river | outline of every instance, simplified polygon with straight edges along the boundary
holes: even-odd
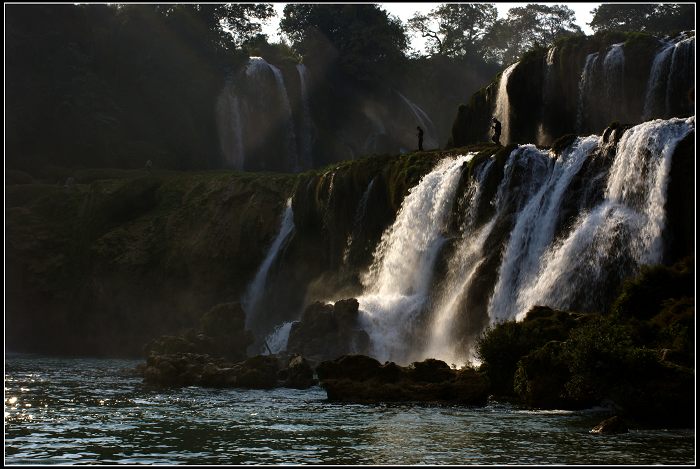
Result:
[[[198,388],[160,389],[144,386],[140,378],[129,372],[139,362],[134,360],[81,358],[58,358],[5,354],[5,464],[309,464],[313,463],[334,464],[693,464],[695,459],[694,429],[633,429],[627,434],[608,436],[591,435],[588,431],[607,415],[603,408],[580,411],[533,411],[494,401],[481,408],[440,405],[393,404],[389,405],[356,405],[330,403],[320,386],[306,390],[276,389],[270,391]]]

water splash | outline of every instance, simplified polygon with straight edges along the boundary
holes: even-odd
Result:
[[[370,336],[374,355],[380,359],[404,362],[418,352],[412,349],[412,338],[419,323],[419,318],[429,298],[435,260],[445,240],[444,236],[463,167],[475,154],[467,154],[454,159],[448,158],[443,160],[415,186],[411,190],[403,202],[393,225],[386,230],[374,253],[374,260],[368,272],[363,278],[364,292],[359,298],[362,324]]]

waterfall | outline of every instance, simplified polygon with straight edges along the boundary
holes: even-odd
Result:
[[[597,147],[598,136],[591,136],[584,138],[579,138],[553,162],[541,152],[530,149],[529,153],[532,157],[528,164],[536,163],[547,169],[539,172],[539,189],[530,197],[526,205],[518,214],[505,251],[499,272],[499,278],[489,305],[489,316],[494,320],[508,319],[513,316],[513,312],[518,310],[518,297],[522,286],[535,278],[539,270],[539,261],[542,255],[553,239],[556,223],[564,195],[572,180],[578,173],[589,154]],[[527,193],[523,193],[523,197],[527,197]]]
[[[217,124],[221,148],[224,158],[224,166],[228,168],[240,170],[243,169],[245,158],[243,143],[241,114],[240,107],[240,101],[229,83],[224,89],[217,99]]]
[[[294,321],[286,322],[276,327],[272,333],[268,335],[265,341],[270,350],[270,353],[277,354],[286,350],[290,332]]]
[[[438,144],[434,125],[432,121],[425,111],[402,94],[396,90],[397,93],[408,106],[414,116],[416,121],[425,132],[424,144],[424,148],[429,149],[438,148]]]
[[[482,183],[494,165],[494,159],[489,159],[476,170],[475,177],[470,181],[467,193],[469,197],[467,207],[468,211],[464,224],[462,237],[454,255],[449,262],[446,281],[443,286],[430,324],[428,340],[423,356],[430,357],[439,357],[449,363],[464,364],[468,358],[463,351],[456,348],[458,342],[454,334],[460,302],[470,289],[475,274],[484,260],[484,245],[495,223],[495,217],[485,224],[479,227],[475,226],[476,209],[482,196]]]
[[[496,100],[496,104],[494,113],[496,118],[502,123],[501,143],[503,145],[510,143],[510,107],[507,89],[508,80],[512,72],[519,63],[518,61],[505,69],[502,74],[499,83]]]
[[[655,57],[651,68],[646,90],[643,113],[643,119],[646,120],[658,115],[666,113],[661,109],[665,103],[666,91],[669,77],[668,72],[675,45],[671,43],[665,43]],[[661,94],[663,97],[664,103],[659,103]]]
[[[603,63],[605,98],[605,103],[612,107],[620,107],[625,103],[624,92],[624,54],[623,43],[618,43],[610,46],[610,48],[604,59]]]
[[[549,48],[545,57],[544,66],[544,76],[542,92],[542,103],[540,111],[540,120],[537,131],[537,145],[549,145],[551,142],[551,137],[545,130],[546,127],[544,121],[545,114],[551,105],[552,99],[552,71],[555,55],[556,57],[556,46]]]
[[[298,72],[300,81],[301,105],[301,114],[300,133],[299,137],[300,143],[300,169],[305,170],[313,167],[313,159],[312,155],[313,141],[313,124],[311,116],[308,91],[307,70],[305,64],[297,64],[296,68]]]
[[[663,117],[669,117],[673,110],[673,105],[677,102],[682,105],[678,106],[682,109],[686,107],[694,114],[694,85],[695,77],[694,73],[695,65],[695,37],[694,36],[680,40],[674,45],[673,52],[667,81],[666,98],[665,103],[666,115]],[[693,93],[693,100],[687,94],[691,89]]]
[[[415,186],[410,191],[402,203],[394,223],[384,233],[375,251],[373,263],[363,279],[364,292],[358,299],[362,313],[360,318],[365,330],[369,333],[374,355],[381,360],[392,360],[404,362],[417,352],[414,348],[412,338],[429,297],[433,275],[433,265],[445,240],[444,234],[446,230],[463,167],[475,154],[468,154],[455,159],[449,158],[443,160]]]
[[[597,66],[599,56],[598,52],[587,55],[585,63],[579,82],[579,87],[577,116],[576,127],[578,133],[582,133],[586,121],[587,101],[591,95],[594,88],[594,72]]]
[[[352,228],[351,232],[348,236],[343,254],[343,265],[347,265],[349,260],[351,247],[355,238],[361,235],[362,223],[366,212],[368,200],[374,186],[377,176],[375,176],[370,182],[361,197],[354,215]]]
[[[269,271],[286,239],[290,236],[294,229],[294,220],[292,206],[292,200],[290,197],[287,201],[286,207],[282,217],[279,230],[253,280],[247,289],[243,297],[242,301],[246,315],[246,327],[249,327],[257,314],[258,307],[263,295]]]
[[[511,317],[522,318],[529,307],[536,304],[543,304],[557,308],[578,308],[594,310],[600,308],[599,300],[601,293],[611,281],[619,283],[622,279],[637,272],[640,265],[660,263],[663,253],[661,236],[665,223],[664,208],[672,155],[679,141],[694,129],[694,117],[686,119],[655,120],[644,123],[627,130],[620,141],[608,178],[604,200],[590,211],[580,215],[573,228],[565,238],[552,244],[542,257],[538,274],[520,292],[519,311],[511,311]]]
[[[293,170],[297,173],[301,168],[297,148],[296,138],[294,130],[291,108],[282,73],[275,65],[268,64],[269,67],[273,72],[277,84],[278,92],[286,121],[287,132],[285,133],[287,157],[287,161],[292,162]]]

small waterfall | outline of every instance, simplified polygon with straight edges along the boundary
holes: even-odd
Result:
[[[313,133],[313,124],[310,109],[308,90],[307,70],[305,64],[297,64],[296,68],[298,72],[300,80],[301,104],[301,120],[300,127],[301,131],[299,136],[300,144],[300,169],[305,170],[313,167],[313,161],[312,152],[314,136]]]
[[[413,339],[421,314],[429,298],[433,275],[433,265],[445,240],[444,236],[463,167],[475,154],[468,154],[455,159],[449,158],[443,160],[415,186],[410,191],[404,200],[393,225],[386,230],[374,253],[374,260],[363,280],[365,288],[363,295],[358,298],[363,326],[370,336],[374,355],[381,360],[405,361],[421,350],[415,350]]]
[[[646,120],[650,119],[654,116],[659,116],[665,113],[663,109],[665,104],[666,90],[668,85],[670,62],[676,45],[669,43],[665,43],[655,57],[651,68],[646,90],[643,114],[643,119]],[[661,98],[665,102],[660,102]]]
[[[265,341],[272,354],[277,354],[286,351],[290,332],[294,321],[286,322],[280,325],[269,335],[267,337]]]
[[[217,123],[221,149],[224,156],[224,166],[228,168],[240,170],[243,169],[245,158],[243,142],[240,101],[229,83],[222,91],[217,100]]]
[[[581,215],[568,236],[552,245],[543,256],[538,274],[521,292],[520,308],[516,318],[521,319],[529,307],[536,304],[544,304],[556,308],[599,309],[602,293],[610,283],[617,285],[624,278],[637,272],[641,264],[660,263],[663,253],[661,236],[665,223],[664,208],[672,155],[679,141],[694,129],[694,117],[686,119],[655,120],[644,123],[627,130],[618,145],[615,159],[610,170],[604,200],[590,211]]]
[[[510,143],[510,107],[507,89],[508,80],[511,74],[519,62],[516,62],[505,69],[502,74],[499,83],[496,99],[496,104],[494,113],[496,118],[502,123],[501,144],[504,145]]]
[[[355,238],[361,235],[362,227],[362,222],[366,212],[368,199],[373,189],[377,176],[375,176],[370,182],[362,195],[357,207],[353,220],[353,228],[347,239],[346,246],[343,253],[343,265],[347,265],[349,260],[351,247]]]
[[[671,117],[674,108],[674,104],[679,103],[676,107],[685,108],[694,113],[694,86],[695,76],[694,72],[695,66],[695,37],[693,36],[679,41],[674,46],[671,62],[668,74],[665,105],[666,113],[665,117]],[[693,100],[687,94],[692,90],[693,94]]]
[[[610,46],[610,48],[604,59],[603,64],[605,99],[609,106],[621,106],[625,103],[624,92],[624,54],[623,43],[618,43]],[[613,113],[612,118],[616,117]]]
[[[432,121],[425,111],[402,94],[396,90],[396,92],[407,105],[413,114],[417,122],[425,132],[424,139],[424,148],[429,149],[437,148],[439,146],[437,140],[435,127]]]
[[[280,224],[280,228],[253,280],[247,289],[242,301],[246,315],[246,327],[250,326],[252,321],[258,313],[257,309],[264,293],[269,271],[275,260],[284,242],[294,230],[294,220],[292,206],[292,199],[289,197]]]
[[[285,135],[287,156],[287,161],[293,162],[294,171],[297,172],[301,169],[297,148],[296,136],[294,130],[294,126],[289,98],[286,89],[283,76],[279,69],[273,65],[269,64],[268,65],[273,72],[277,84],[279,96],[286,120],[287,131]]]
[[[552,89],[553,85],[552,70],[557,48],[554,46],[549,49],[545,57],[544,66],[544,76],[542,92],[542,105],[540,111],[540,120],[537,131],[537,144],[542,146],[551,144],[551,136],[547,133],[545,124],[544,122],[545,114],[552,104]]]
[[[595,88],[594,79],[594,72],[596,69],[599,56],[599,52],[588,54],[579,82],[579,90],[576,127],[578,133],[582,133],[586,120],[586,112],[589,105],[587,102],[592,94],[592,92]]]

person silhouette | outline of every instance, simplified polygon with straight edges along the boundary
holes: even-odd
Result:
[[[418,134],[417,133],[418,139],[418,149],[419,151],[423,151],[423,136],[424,132],[422,128],[419,126],[417,126]]]
[[[498,145],[501,145],[500,141],[501,129],[501,124],[499,120],[494,117],[492,119],[493,124],[492,128],[494,132],[492,139],[492,141]]]

